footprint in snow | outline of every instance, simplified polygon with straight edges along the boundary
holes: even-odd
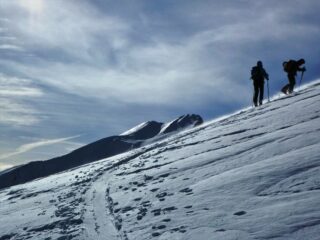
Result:
[[[152,235],[154,237],[155,237],[162,235],[158,232],[153,232]]]
[[[154,192],[160,189],[158,188],[154,188],[149,191]]]
[[[166,225],[161,225],[157,226],[152,226],[152,229],[165,229],[166,227]]]
[[[172,220],[170,218],[166,218],[166,219],[161,220],[164,222],[170,222]]]
[[[235,212],[234,215],[239,216],[247,214],[246,213],[246,211],[237,211],[239,212]]]
[[[179,192],[186,193],[186,195],[191,195],[194,193],[192,192],[193,190],[187,187],[188,188],[185,188],[179,191]]]
[[[181,227],[173,228],[172,227],[171,232],[178,232],[185,233],[187,231],[185,226],[179,226]]]

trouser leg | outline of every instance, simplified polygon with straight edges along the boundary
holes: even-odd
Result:
[[[289,93],[292,93],[296,82],[295,81],[295,75],[288,74],[290,75],[288,75],[289,83],[289,88],[288,86]]]
[[[260,84],[259,89],[259,103],[261,106],[263,101],[264,95],[264,84],[262,84],[264,83]]]

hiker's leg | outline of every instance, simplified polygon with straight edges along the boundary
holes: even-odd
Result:
[[[253,102],[255,106],[257,106],[257,102],[258,98],[259,90],[258,84],[254,83],[254,89]]]
[[[289,87],[288,90],[289,88],[289,93],[292,93],[295,85],[295,75],[291,74],[288,75],[289,81]]]
[[[289,84],[287,84],[281,89],[281,93],[282,92],[285,94],[287,94],[289,88]]]
[[[260,99],[259,97],[259,103],[261,106],[263,101],[264,95],[264,83],[261,83],[260,86],[259,91],[260,89],[260,97],[259,95]]]

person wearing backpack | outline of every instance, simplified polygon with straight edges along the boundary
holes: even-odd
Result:
[[[262,105],[264,94],[264,79],[267,79],[268,82],[269,78],[268,74],[263,67],[263,65],[261,61],[258,61],[256,66],[252,67],[251,72],[251,79],[253,80],[254,92],[253,98],[253,102],[255,106],[258,106],[258,95],[259,97],[259,105]]]
[[[292,60],[287,61],[282,63],[284,71],[287,72],[287,75],[289,83],[284,86],[281,90],[284,94],[291,94],[293,91],[294,87],[296,83],[295,77],[296,77],[298,71],[304,72],[306,69],[305,67],[301,67],[301,65],[305,64],[305,60],[303,59],[299,59],[298,61]]]

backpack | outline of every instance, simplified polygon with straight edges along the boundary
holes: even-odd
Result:
[[[290,60],[286,62],[283,62],[283,70],[288,73],[291,72],[293,72],[296,64],[296,61],[292,60]]]
[[[252,66],[251,73],[251,78],[252,80],[256,80],[261,79],[261,77],[263,78],[262,74],[259,68],[260,67],[255,66],[253,68]]]

